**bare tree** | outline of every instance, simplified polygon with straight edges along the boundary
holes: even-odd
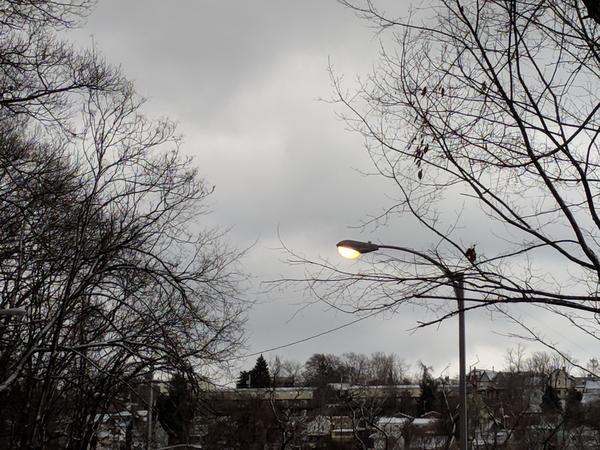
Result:
[[[79,25],[83,18],[90,12],[94,0],[6,0],[0,10],[0,78],[0,117],[24,115],[36,118],[48,126],[69,127],[68,120],[77,110],[77,102],[73,101],[73,96],[84,95],[89,91],[113,91],[126,82],[118,70],[106,64],[95,49],[80,51],[58,37],[56,32]]]
[[[270,372],[272,376],[274,387],[283,386],[297,386],[301,384],[301,380],[302,364],[297,361],[286,359],[282,360],[279,356],[275,356],[269,363]]]
[[[338,356],[331,354],[327,354],[315,353],[305,362],[302,377],[306,386],[324,387],[329,383],[339,383],[344,381],[345,377],[347,382],[347,372]]]
[[[516,348],[511,348],[507,350],[504,357],[507,371],[511,373],[519,373],[525,370],[528,361],[526,355],[525,351],[525,347],[519,344]]]
[[[56,419],[56,402],[71,399],[63,408],[69,421],[66,433],[76,447],[89,438],[95,417],[128,382],[151,370],[186,370],[226,360],[239,343],[244,308],[237,300],[237,254],[221,245],[219,231],[192,232],[189,223],[204,214],[202,202],[209,193],[188,160],[179,156],[174,128],[169,122],[152,124],[139,115],[139,105],[130,90],[108,97],[92,94],[84,111],[84,129],[68,157],[52,152],[51,165],[43,152],[37,156],[32,148],[34,163],[28,166],[46,168],[50,182],[39,169],[21,184],[11,183],[18,171],[6,170],[4,188],[21,202],[5,203],[4,228],[10,230],[2,265],[3,302],[13,306],[27,306],[28,316],[1,336],[6,345],[1,356],[4,360],[0,391],[6,391],[28,379],[26,388],[35,414],[25,409],[23,417],[32,417],[20,445],[43,447],[51,419]]]
[[[245,309],[237,286],[243,278],[238,265],[239,252],[224,245],[219,229],[203,229],[200,220],[206,214],[205,199],[213,190],[203,182],[190,160],[179,153],[180,141],[173,123],[167,120],[153,121],[143,115],[143,102],[136,94],[132,85],[115,69],[104,63],[95,51],[77,52],[56,38],[55,31],[75,24],[88,12],[90,1],[5,1],[0,9],[0,206],[0,307],[25,308],[28,314],[19,320],[0,317],[0,422],[11,431],[1,445],[13,448],[89,448],[104,414],[131,398],[148,409],[145,398],[136,397],[135,385],[156,371],[187,374],[188,380],[226,363],[241,343]],[[17,412],[11,409],[14,404],[22,405]]]
[[[456,313],[446,299],[455,281],[448,274],[464,275],[465,299],[469,308],[525,303],[535,304],[561,314],[583,332],[598,338],[598,287],[600,280],[598,196],[598,168],[600,28],[594,11],[579,0],[546,0],[486,1],[440,0],[429,8],[417,10],[407,20],[386,16],[373,1],[341,1],[380,29],[382,37],[380,60],[370,76],[360,82],[358,91],[348,90],[332,69],[335,101],[343,107],[346,124],[362,135],[376,170],[396,189],[386,194],[398,200],[376,221],[400,216],[436,244],[423,252],[376,253],[354,272],[326,263],[311,263],[316,270],[309,280],[322,299],[348,312],[393,309],[413,299],[431,306],[438,315],[432,322]],[[486,234],[473,233],[474,222]]]
[[[382,352],[375,352],[370,356],[371,375],[369,382],[370,384],[391,385],[401,384],[405,381],[408,365],[395,354],[386,354]]]

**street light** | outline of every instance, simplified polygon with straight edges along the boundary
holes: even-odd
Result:
[[[336,245],[340,254],[347,259],[356,259],[362,254],[368,253],[382,249],[390,249],[404,252],[418,257],[427,261],[442,271],[445,276],[451,281],[455,294],[458,305],[459,327],[459,424],[460,450],[468,450],[468,434],[466,385],[465,340],[464,299],[464,280],[463,273],[452,271],[435,259],[424,253],[408,248],[390,245],[377,244],[352,240],[342,240]]]

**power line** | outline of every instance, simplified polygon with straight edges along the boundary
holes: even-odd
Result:
[[[364,320],[372,317],[382,312],[382,310],[378,310],[368,315],[359,318],[341,325],[316,334],[307,337],[302,339],[278,346],[266,349],[260,351],[245,355],[231,358],[227,361],[237,360],[259,355],[265,353],[289,347],[312,340],[339,330],[347,327]]]

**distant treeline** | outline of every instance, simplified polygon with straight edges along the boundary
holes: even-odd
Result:
[[[347,352],[340,355],[316,353],[303,363],[295,360],[281,358],[276,356],[268,362],[260,355],[252,369],[241,371],[236,382],[236,388],[302,386],[321,387],[329,383],[346,383],[358,385],[391,385],[418,384],[421,380],[425,369],[432,374],[434,368],[419,360],[411,371],[411,365],[396,353],[375,352],[370,355],[362,353]],[[569,371],[574,370],[583,375],[600,375],[600,365],[597,358],[590,358],[586,364],[579,364],[576,359],[569,355],[542,351],[527,353],[525,347],[520,345],[506,350],[498,367],[480,367],[473,363],[469,364],[471,368],[480,368],[512,372],[534,372],[547,375],[557,368],[565,368]],[[450,372],[445,377],[454,376]]]

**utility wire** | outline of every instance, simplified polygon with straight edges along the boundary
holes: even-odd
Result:
[[[378,310],[370,314],[359,318],[341,325],[316,334],[310,336],[302,339],[278,346],[266,349],[260,351],[245,355],[231,358],[228,361],[238,360],[259,355],[265,353],[289,347],[312,340],[339,330],[347,327],[364,320],[372,317],[382,312],[382,310]]]

